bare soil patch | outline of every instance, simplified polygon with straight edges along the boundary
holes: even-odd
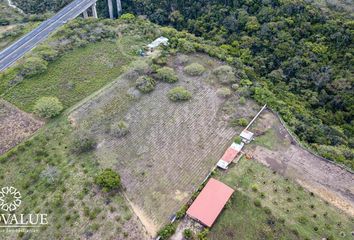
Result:
[[[189,57],[188,63],[197,62],[205,66],[207,70],[202,76],[194,77],[187,76],[183,71],[184,65],[179,62],[177,57],[171,58],[168,65],[174,68],[179,78],[179,82],[172,84],[159,82],[154,91],[132,99],[126,92],[132,92],[135,81],[139,76],[136,71],[127,73],[93,99],[79,107],[71,114],[70,119],[76,126],[92,130],[100,141],[97,151],[97,157],[103,167],[115,167],[121,175],[126,194],[135,207],[139,209],[143,216],[148,217],[153,227],[146,227],[155,230],[165,224],[180,207],[187,202],[190,197],[216,163],[235,135],[240,129],[230,127],[229,119],[244,117],[250,119],[260,107],[251,101],[239,107],[237,95],[227,99],[221,98],[216,95],[217,84],[213,80],[211,76],[211,70],[223,64],[205,55],[194,55]],[[174,103],[168,99],[167,93],[172,87],[183,86],[193,94],[191,101]],[[129,133],[123,138],[112,137],[107,130],[107,126],[122,119],[129,124]]]
[[[331,203],[354,217],[354,175],[346,170],[330,162],[323,160],[298,146],[287,131],[281,124],[278,118],[272,113],[266,110],[256,122],[256,125],[251,130],[255,132],[258,136],[255,142],[246,149],[255,159],[286,177],[290,177],[309,190],[318,195],[326,201]]]
[[[40,121],[31,116],[30,114],[23,112],[5,101],[0,99],[0,155],[4,153],[21,142],[25,139],[30,136],[44,124]]]

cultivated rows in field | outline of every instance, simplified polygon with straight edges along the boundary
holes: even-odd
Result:
[[[285,176],[293,178],[306,188],[319,195],[327,201],[342,209],[351,215],[354,215],[354,188],[353,184],[354,178],[353,174],[330,162],[323,160],[298,146],[292,139],[290,135],[273,113],[266,112],[256,121],[256,125],[251,130],[263,136],[258,137],[254,145],[251,146],[250,150],[255,159]]]
[[[21,111],[15,107],[8,103],[0,99],[0,137],[1,135],[0,142],[0,155],[8,150],[34,133],[37,129],[41,127],[43,123],[35,119],[30,115]]]
[[[252,116],[255,111],[252,107],[246,112],[238,110],[234,101],[233,111],[223,111],[223,107],[230,106],[230,102],[216,96],[216,90],[203,80],[208,79],[211,70],[221,64],[203,55],[193,56],[193,61],[197,61],[205,65],[209,69],[202,77],[189,77],[184,74],[181,66],[177,66],[175,62],[169,62],[170,66],[175,67],[179,77],[179,82],[175,84],[159,83],[154,91],[150,94],[141,96],[138,100],[128,100],[126,92],[132,84],[123,84],[128,79],[122,79],[117,84],[95,99],[84,105],[71,115],[72,119],[79,125],[90,126],[100,139],[97,155],[102,165],[115,167],[121,174],[123,184],[130,200],[144,212],[158,227],[167,222],[168,218],[186,202],[217,161],[227,146],[232,140],[237,131],[228,124],[229,114],[235,114],[239,116]],[[182,85],[194,94],[190,102],[173,103],[165,96],[172,87]],[[123,138],[118,139],[111,136],[101,126],[124,119],[129,125],[129,134]]]

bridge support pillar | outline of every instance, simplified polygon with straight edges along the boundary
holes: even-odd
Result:
[[[121,0],[116,0],[117,8],[118,19],[121,15],[122,11],[122,9]]]
[[[86,9],[83,13],[83,16],[85,19],[88,18],[88,13]]]
[[[113,11],[113,5],[112,0],[108,0],[108,5],[109,15],[112,20],[114,18]]]
[[[94,18],[98,18],[96,6],[96,3],[95,3],[91,6],[92,12],[92,14]]]

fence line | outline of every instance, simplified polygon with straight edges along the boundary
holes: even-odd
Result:
[[[268,107],[268,108],[272,113],[276,115],[279,120],[284,128],[285,128],[293,140],[296,142],[297,146],[298,146],[305,151],[308,152],[321,160],[330,163],[339,167],[353,174],[354,174],[354,171],[352,170],[348,167],[344,165],[325,158],[321,156],[310,148],[311,147],[308,147],[300,141],[296,135],[295,135],[282,118],[279,113]]]

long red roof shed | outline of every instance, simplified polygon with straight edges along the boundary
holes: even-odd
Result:
[[[234,190],[223,183],[215,179],[211,178],[200,193],[193,203],[186,212],[190,217],[199,221],[206,226],[211,227],[220,213],[231,196],[233,194]]]
[[[237,155],[238,153],[238,151],[231,147],[229,147],[224,154],[221,159],[225,161],[226,162],[231,163]]]

